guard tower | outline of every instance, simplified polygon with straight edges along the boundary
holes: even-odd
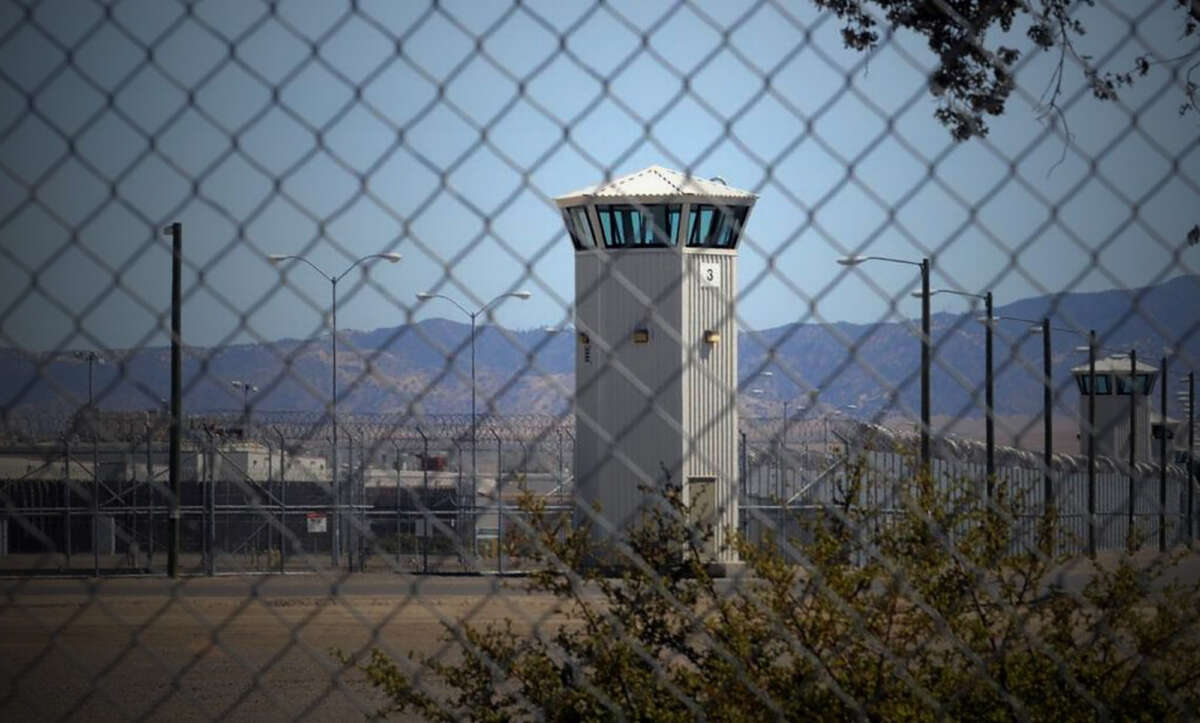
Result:
[[[577,499],[584,505],[598,504],[602,520],[592,522],[601,537],[612,536],[639,522],[648,498],[641,486],[679,485],[696,523],[711,522],[716,533],[705,552],[713,562],[735,562],[737,554],[725,544],[725,529],[737,527],[737,344],[735,316],[737,244],[757,195],[730,187],[721,179],[703,180],[655,165],[627,176],[556,198],[575,250],[576,400],[575,480]]]
[[[1088,454],[1089,395],[1095,394],[1095,454],[1125,461],[1129,456],[1131,402],[1134,407],[1135,431],[1135,462],[1149,462],[1151,457],[1150,396],[1154,389],[1159,370],[1138,360],[1136,367],[1136,379],[1131,379],[1133,364],[1128,356],[1113,356],[1095,360],[1095,380],[1089,380],[1089,364],[1073,367],[1072,371],[1080,391],[1080,454]]]

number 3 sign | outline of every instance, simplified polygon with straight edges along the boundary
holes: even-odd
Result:
[[[720,267],[718,263],[705,262],[699,263],[700,287],[704,287],[719,288],[721,280],[720,276]]]

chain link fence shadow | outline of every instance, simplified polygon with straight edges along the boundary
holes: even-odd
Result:
[[[996,709],[1037,718],[1051,699],[1069,716],[1190,715],[1200,696],[1194,677],[1147,654],[1155,642],[1196,663],[1197,629],[1159,604],[1198,580],[1194,374],[1200,352],[1196,3],[968,3],[941,1],[459,3],[10,0],[0,3],[0,410],[0,626],[13,651],[0,666],[4,718],[346,718],[378,710],[450,720],[489,711],[519,717],[732,717],[763,709],[778,717],[969,717]],[[1021,674],[1055,688],[1008,681],[1006,649],[1032,656]],[[1095,591],[1123,574],[1125,599]]]

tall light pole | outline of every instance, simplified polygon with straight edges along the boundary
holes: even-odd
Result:
[[[86,361],[88,366],[88,405],[89,413],[93,412],[94,401],[93,368],[95,364],[104,364],[104,358],[100,356],[94,351],[77,351],[73,353],[75,358]]]
[[[989,501],[993,498],[995,475],[994,390],[993,357],[993,294],[989,291],[982,294],[977,294],[949,289],[937,289],[930,292],[929,296],[944,293],[983,300],[985,304],[985,408],[986,468],[986,494]]]
[[[1195,535],[1194,522],[1194,488],[1193,484],[1194,464],[1193,452],[1195,441],[1194,433],[1195,397],[1194,372],[1189,372],[1186,380],[1187,388],[1186,395],[1188,436],[1187,441],[1185,482],[1187,491],[1187,522],[1188,548],[1192,546]]]
[[[926,257],[919,262],[903,259],[879,256],[850,256],[837,259],[838,264],[846,266],[856,266],[866,261],[881,261],[916,266],[920,268],[921,282],[922,313],[921,320],[922,327],[921,338],[921,409],[920,458],[923,470],[928,470],[930,461],[930,375],[931,353],[930,280],[930,260]]]
[[[1128,497],[1129,504],[1127,521],[1128,527],[1127,535],[1132,537],[1134,530],[1135,519],[1136,465],[1137,426],[1136,422],[1137,370],[1137,356],[1136,349],[1130,349],[1130,375],[1128,389],[1130,400],[1130,413],[1129,422],[1130,426],[1128,462],[1129,466]]]
[[[1048,317],[1043,317],[1040,327],[1042,336],[1043,358],[1043,393],[1044,423],[1043,458],[1045,478],[1044,499],[1044,506],[1048,510],[1053,503],[1054,497],[1052,475],[1053,436],[1052,413],[1052,395],[1053,391],[1052,374],[1052,357],[1051,338],[1052,330]]]
[[[331,559],[334,566],[339,565],[341,542],[340,519],[340,490],[338,484],[337,357],[337,283],[352,270],[365,262],[376,259],[383,259],[395,264],[403,258],[399,253],[381,253],[368,255],[358,258],[337,275],[331,275],[303,256],[295,255],[272,254],[267,257],[271,263],[276,264],[291,260],[302,262],[306,264],[331,283],[331,344],[332,348],[331,371],[331,396],[330,413],[332,428],[332,456],[331,483],[333,498],[333,515],[331,537]]]
[[[1166,506],[1167,484],[1166,473],[1168,461],[1167,456],[1167,439],[1168,435],[1167,408],[1168,401],[1167,392],[1168,364],[1168,355],[1165,351],[1161,359],[1160,403],[1161,417],[1159,447],[1159,517],[1158,544],[1160,552],[1165,552],[1167,544],[1166,539]],[[1149,419],[1149,405],[1146,413]]]
[[[230,381],[231,387],[240,388],[243,392],[243,408],[244,424],[248,427],[250,416],[250,409],[248,401],[248,397],[251,392],[257,392],[259,388],[255,385],[248,382],[237,380]],[[242,432],[245,436],[246,431]]]
[[[98,454],[97,421],[94,406],[93,381],[93,373],[94,365],[105,361],[94,351],[78,351],[73,353],[77,359],[86,360],[88,367],[88,425],[91,431],[92,443],[92,474],[93,490],[91,504],[92,543],[95,577],[99,578],[100,573],[99,554],[100,545],[99,508],[100,487]]]
[[[501,300],[509,297],[524,300],[531,298],[531,292],[522,290],[498,295],[472,312],[455,299],[446,295],[432,292],[421,292],[417,294],[418,300],[425,301],[439,298],[448,301],[469,317],[471,326],[470,338],[471,358],[471,463],[472,493],[471,506],[473,515],[478,493],[477,460],[476,372],[476,324],[478,316],[488,311]],[[472,519],[472,554],[478,558],[477,519]],[[501,470],[497,470],[498,481]]]
[[[1095,479],[1095,453],[1096,429],[1095,412],[1096,380],[1095,369],[1097,346],[1095,329],[1093,329],[1088,331],[1088,342],[1086,346],[1076,347],[1076,352],[1086,352],[1088,356],[1088,374],[1086,386],[1086,392],[1088,396],[1087,448],[1088,468],[1087,510],[1088,522],[1088,556],[1095,558],[1097,547],[1095,520],[1096,494]]]
[[[170,340],[170,406],[168,476],[171,491],[168,533],[168,575],[172,578],[178,577],[182,531],[181,508],[182,488],[181,465],[182,397],[182,223],[174,222],[163,230],[164,235],[172,239],[171,335]]]
[[[1043,412],[1044,421],[1043,430],[1044,504],[1047,511],[1053,502],[1054,496],[1052,473],[1053,440],[1052,419],[1053,392],[1051,335],[1053,330],[1076,333],[1073,329],[1052,326],[1048,317],[1038,320],[1009,316],[995,316],[994,320],[1002,320],[1023,322],[1031,325],[1029,329],[1030,333],[1039,333],[1042,337],[1042,362]]]
[[[780,435],[781,442],[780,443],[781,449],[786,448],[787,436],[787,409],[789,402],[787,399],[782,399],[782,425]],[[775,374],[770,370],[760,371],[759,376],[765,378],[768,382],[772,382]],[[752,389],[750,392],[761,395],[765,398],[765,390],[761,389]],[[776,393],[778,393],[778,386],[775,386]]]
[[[1096,351],[1096,331],[1092,328],[1089,332],[1088,350],[1089,358],[1089,394],[1088,425],[1089,429],[1088,474],[1089,495],[1088,504],[1089,526],[1089,554],[1094,559],[1096,554],[1095,503],[1095,414],[1096,380],[1095,373]]]

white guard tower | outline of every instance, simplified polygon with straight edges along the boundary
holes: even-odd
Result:
[[[726,545],[725,528],[737,529],[737,340],[735,318],[737,244],[757,195],[728,187],[721,179],[703,180],[655,165],[636,173],[556,198],[575,249],[576,401],[575,485],[577,498],[584,505],[599,504],[600,516],[591,523],[604,538],[639,522],[648,497],[639,486],[682,485],[684,501],[691,507],[694,523],[711,522],[716,534],[705,553],[712,562],[736,562],[736,552]]]
[[[1128,356],[1113,356],[1095,361],[1095,377],[1094,384],[1089,381],[1089,365],[1085,363],[1071,369],[1080,391],[1080,453],[1088,454],[1089,395],[1095,390],[1095,424],[1096,454],[1123,461],[1129,458],[1130,424],[1130,405],[1132,400],[1136,422],[1135,451],[1135,462],[1148,462],[1151,458],[1150,396],[1154,389],[1159,370],[1138,360],[1136,366],[1136,383],[1131,383],[1132,362]]]

